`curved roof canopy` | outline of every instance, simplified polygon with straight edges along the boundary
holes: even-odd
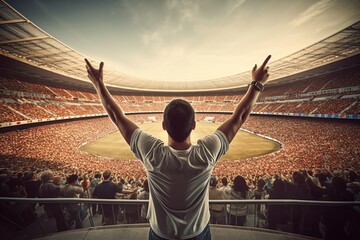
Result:
[[[2,0],[0,0],[0,54],[13,58],[42,69],[61,74],[68,77],[82,81],[89,82],[84,65],[84,57],[89,59],[96,65],[100,64],[97,60],[80,53],[53,37],[38,27]],[[281,59],[274,61],[269,64],[272,71],[270,82],[276,80],[302,72],[313,69],[354,56],[360,53],[360,22],[358,22],[310,46]],[[105,69],[104,74],[107,85],[117,88],[131,90],[136,90],[158,92],[189,92],[229,90],[245,86],[249,83],[249,71],[230,76],[214,79],[198,81],[186,81],[174,83],[170,81],[160,81],[140,78],[115,71],[111,69]]]

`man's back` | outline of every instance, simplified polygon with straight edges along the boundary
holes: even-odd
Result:
[[[236,107],[233,114],[221,124],[215,133],[208,136],[199,141],[195,148],[190,141],[191,132],[196,128],[195,112],[190,103],[181,99],[174,99],[166,106],[164,113],[163,130],[167,130],[168,138],[168,145],[172,147],[164,147],[164,143],[141,131],[135,122],[129,119],[111,95],[104,83],[103,71],[104,63],[100,63],[99,69],[94,68],[89,61],[85,59],[88,76],[99,95],[102,103],[110,118],[118,128],[125,141],[130,145],[134,155],[142,161],[148,174],[150,195],[148,216],[150,221],[149,239],[157,239],[156,233],[164,238],[190,238],[195,237],[211,239],[210,229],[208,224],[210,216],[209,212],[208,193],[207,185],[209,181],[211,172],[217,160],[227,151],[229,144],[233,139],[242,125],[248,118],[259,96],[260,92],[264,89],[263,85],[269,78],[267,62],[271,58],[270,54],[259,68],[255,65],[252,70],[252,81],[247,92]]]
[[[122,189],[117,185],[113,183],[110,181],[103,181],[95,187],[94,194],[93,192],[94,197],[98,198],[107,199],[114,199],[116,194],[117,193],[121,193]]]
[[[219,131],[204,138],[199,140],[197,145],[192,145],[188,150],[176,150],[169,146],[165,146],[162,141],[153,137],[139,129],[135,131],[131,140],[131,148],[135,155],[143,162],[148,173],[150,196],[148,216],[151,226],[156,234],[165,238],[169,236],[187,238],[197,236],[205,227],[208,223],[210,218],[208,201],[208,184],[211,173],[214,166],[219,157],[223,155],[228,149],[228,142],[225,136]]]

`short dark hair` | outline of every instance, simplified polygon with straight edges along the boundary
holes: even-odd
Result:
[[[217,180],[215,176],[211,176],[210,178],[210,182],[209,185],[213,187],[216,187],[217,185]]]
[[[238,175],[239,176],[236,176],[233,182],[233,186],[232,186],[235,191],[240,192],[243,198],[246,198],[246,193],[249,189],[249,188],[244,178],[243,177]]]
[[[258,188],[262,189],[265,185],[266,184],[264,180],[263,179],[259,179],[257,183]]]
[[[106,181],[107,180],[109,179],[111,175],[111,171],[109,170],[105,170],[103,173],[103,177]]]
[[[78,179],[78,175],[77,174],[73,174],[69,176],[68,175],[67,182],[68,183],[70,184],[76,182]]]
[[[227,178],[225,177],[224,176],[221,180],[222,184],[225,186],[227,186],[228,182]]]
[[[143,183],[143,187],[144,191],[149,192],[149,188],[148,181],[146,178]]]
[[[167,105],[164,111],[164,116],[163,116],[166,129],[169,135],[174,141],[179,142],[183,142],[190,134],[192,130],[193,124],[195,120],[195,115],[194,110],[190,103],[184,100],[180,99],[174,99]]]

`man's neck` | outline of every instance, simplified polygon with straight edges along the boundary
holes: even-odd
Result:
[[[178,150],[186,150],[190,148],[192,144],[191,145],[190,136],[187,138],[182,142],[178,142],[174,141],[169,135],[168,141],[168,145],[172,147],[173,149]]]

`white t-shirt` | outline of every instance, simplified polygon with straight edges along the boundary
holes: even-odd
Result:
[[[210,220],[208,184],[214,165],[221,156],[225,154],[229,147],[229,143],[226,137],[221,131],[217,131],[199,140],[196,145],[192,145],[188,150],[176,150],[169,146],[165,146],[163,141],[152,136],[137,128],[133,134],[130,143],[131,149],[135,156],[143,162],[147,172],[150,192],[148,213],[147,217],[154,232],[159,236],[163,238],[177,238],[184,239],[191,238],[200,234],[204,229]]]

